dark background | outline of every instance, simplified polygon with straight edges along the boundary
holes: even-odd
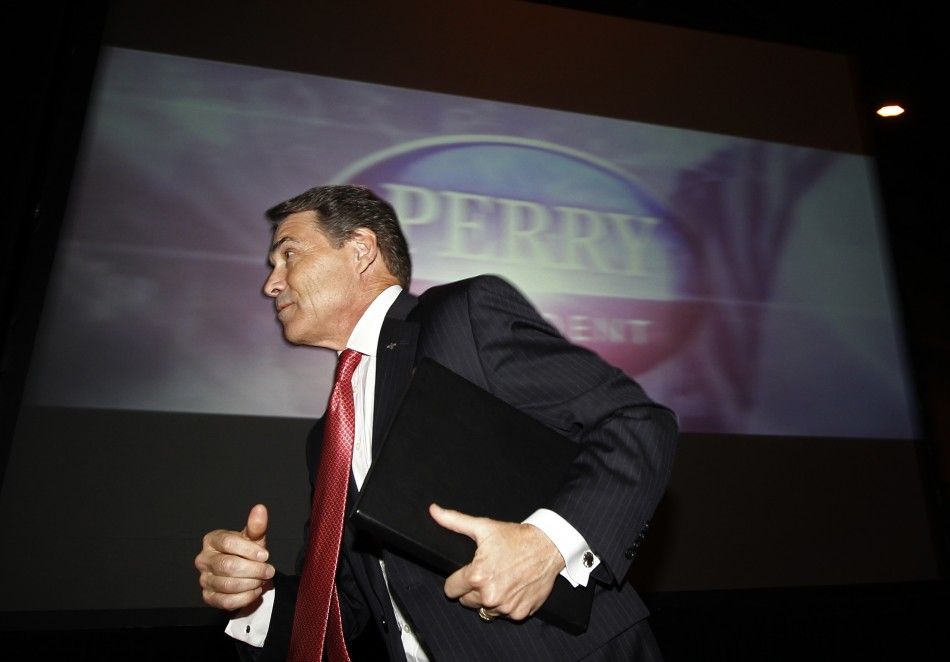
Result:
[[[874,155],[879,174],[913,374],[918,393],[922,438],[916,442],[836,442],[834,446],[808,439],[684,438],[669,497],[639,561],[634,582],[648,594],[654,628],[668,659],[945,659],[947,652],[948,371],[945,256],[948,248],[942,162],[947,132],[939,119],[935,90],[945,78],[936,57],[943,52],[943,28],[924,9],[907,5],[864,7],[860,13],[828,5],[764,7],[752,2],[710,3],[698,9],[680,3],[588,2],[513,3],[519,13],[536,6],[557,4],[610,31],[611,21],[639,20],[841,53],[848,56],[855,78],[856,127],[797,116],[808,108],[766,113],[770,121],[754,121],[725,76],[718,80],[698,76],[680,85],[664,71],[705,71],[677,48],[676,33],[656,47],[667,60],[656,64],[598,58],[597,42],[553,43],[536,55],[548,59],[557,76],[497,75],[493,90],[480,96]],[[399,71],[359,55],[367,46],[329,58],[322,44],[363,44],[360,33],[339,34],[331,17],[347,10],[345,3],[103,2],[33,4],[23,18],[6,23],[9,103],[15,119],[7,125],[7,173],[12,173],[8,222],[3,225],[2,328],[2,462],[5,464],[68,189],[96,58],[103,43],[322,73],[321,65],[340,75],[474,95],[485,83],[460,77],[454,90],[430,82],[453,66],[465,66],[433,52],[409,49]],[[20,612],[6,602],[0,643],[14,658],[31,659],[42,652],[82,659],[228,658],[234,654],[220,632],[220,617],[207,610]],[[584,93],[623,82],[631,67],[659,72],[634,112],[607,96]],[[503,51],[471,38],[472,70],[506,71]],[[366,15],[384,21],[394,11],[417,15],[421,19],[447,11],[439,3],[411,3]],[[702,585],[706,590],[669,590],[656,580],[666,565],[694,572],[682,585]],[[685,535],[698,551],[695,558],[677,561],[663,557],[664,539]],[[782,95],[767,86],[802,85],[781,71],[760,88],[741,92],[766,104]],[[909,113],[887,122],[872,115],[878,101],[901,100]],[[804,504],[782,497],[806,484],[809,496]],[[531,29],[524,25],[494,25],[502,37]],[[68,570],[69,548],[49,555]],[[682,101],[704,95],[718,101],[701,106]],[[920,481],[907,492],[895,473]],[[568,89],[555,93],[544,85],[553,79]],[[377,55],[400,42],[372,45]],[[551,17],[551,8],[536,7],[541,18]],[[742,546],[755,545],[758,554],[744,554]],[[780,530],[757,524],[782,521]],[[288,15],[321,20],[288,21]],[[864,539],[866,553],[853,552]]]

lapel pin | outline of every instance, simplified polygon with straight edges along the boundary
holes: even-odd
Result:
[[[391,342],[385,347],[389,350],[392,350],[396,348],[397,347],[397,343],[395,342]]]

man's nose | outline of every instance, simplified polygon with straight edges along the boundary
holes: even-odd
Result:
[[[277,297],[284,287],[283,277],[279,269],[275,267],[270,273],[263,286],[263,292],[266,296],[274,298]]]

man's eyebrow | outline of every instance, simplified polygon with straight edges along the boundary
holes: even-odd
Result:
[[[297,242],[297,240],[294,236],[286,235],[273,243],[270,249],[271,254],[275,253],[281,245],[289,241]]]

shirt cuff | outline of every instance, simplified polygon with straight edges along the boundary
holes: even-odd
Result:
[[[245,608],[237,612],[236,616],[229,621],[225,629],[225,633],[237,640],[258,648],[263,647],[268,631],[275,598],[275,590],[272,586],[262,594],[260,601],[256,606]]]
[[[560,574],[571,583],[572,587],[587,586],[590,574],[600,563],[599,557],[593,552],[585,539],[576,529],[557,513],[547,509],[539,509],[523,521],[535,526],[547,535],[559,550],[565,561],[565,567]]]

